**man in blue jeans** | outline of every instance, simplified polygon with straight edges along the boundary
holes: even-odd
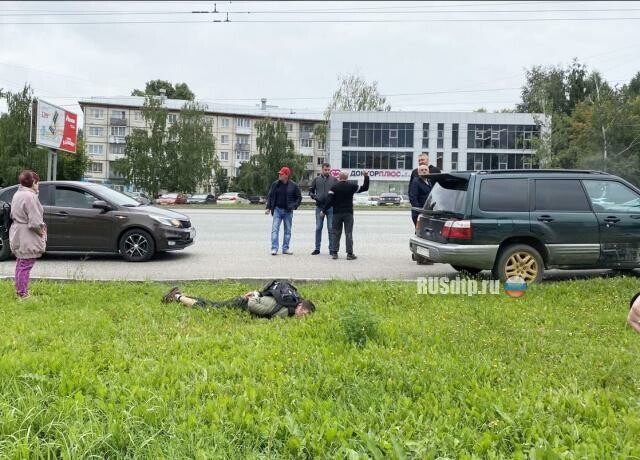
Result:
[[[276,255],[278,251],[279,241],[279,230],[282,222],[284,224],[284,235],[282,247],[282,253],[289,255],[293,254],[289,248],[291,234],[293,211],[298,208],[302,200],[301,192],[297,184],[289,179],[291,172],[289,168],[285,166],[280,169],[278,180],[273,182],[268,193],[265,214],[272,214],[273,218],[272,224],[271,241],[271,254]]]
[[[337,183],[337,179],[330,175],[331,167],[329,163],[323,163],[322,168],[322,174],[316,177],[312,183],[309,191],[310,197],[316,201],[316,218],[315,241],[315,248],[311,255],[318,255],[320,251],[324,218],[322,214],[323,208],[328,199],[328,194],[332,187]],[[329,253],[333,255],[333,237],[332,226],[333,208],[329,208],[325,214],[327,222],[327,229],[329,245]]]

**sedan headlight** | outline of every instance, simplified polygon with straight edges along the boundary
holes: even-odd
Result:
[[[161,216],[155,215],[150,215],[150,217],[158,222],[163,225],[180,228],[181,227],[181,223],[178,219]]]

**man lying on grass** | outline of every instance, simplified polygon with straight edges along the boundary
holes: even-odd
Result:
[[[286,282],[275,280],[265,286],[262,291],[248,292],[243,296],[221,301],[214,301],[196,297],[184,296],[178,287],[174,287],[162,297],[162,303],[177,301],[189,307],[210,308],[236,308],[245,310],[255,316],[263,318],[302,316],[315,312],[315,306],[311,301],[303,299],[292,285]]]
[[[629,314],[627,319],[629,324],[636,332],[640,333],[640,291],[630,300],[630,309]]]

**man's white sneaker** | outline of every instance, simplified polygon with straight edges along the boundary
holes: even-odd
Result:
[[[283,250],[283,254],[289,255],[293,255],[293,252],[290,250]]]
[[[271,255],[275,255],[273,256],[277,255],[277,250],[273,249],[271,251]]]

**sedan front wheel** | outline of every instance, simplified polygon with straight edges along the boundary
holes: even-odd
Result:
[[[124,259],[131,262],[142,262],[147,261],[152,258],[155,252],[155,242],[149,233],[144,230],[138,229],[133,229],[124,233],[121,238],[119,244],[119,250]]]

